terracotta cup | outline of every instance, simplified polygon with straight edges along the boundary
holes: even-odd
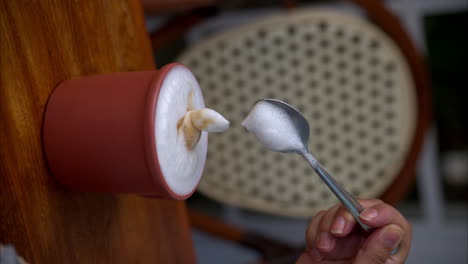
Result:
[[[156,152],[154,132],[155,111],[160,88],[166,75],[172,68],[181,64],[171,63],[158,70],[137,72],[118,73],[90,76],[65,81],[58,85],[49,99],[46,110],[43,129],[43,143],[48,164],[54,176],[64,185],[74,190],[98,192],[125,193],[134,193],[152,196],[166,197],[180,200],[188,198],[192,193],[182,196],[176,194],[169,188],[162,175]]]

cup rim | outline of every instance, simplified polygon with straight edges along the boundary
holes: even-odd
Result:
[[[190,197],[196,190],[200,182],[201,176],[192,191],[184,195],[179,195],[172,190],[167,183],[163,175],[159,162],[156,143],[154,122],[156,114],[157,104],[158,99],[161,87],[166,76],[173,68],[181,66],[189,70],[188,67],[180,63],[171,63],[162,67],[154,76],[150,84],[149,92],[146,100],[145,113],[145,126],[144,130],[145,132],[144,138],[145,142],[146,161],[153,181],[155,185],[162,185],[164,190],[171,198],[179,200],[184,200]],[[154,194],[156,195],[147,194],[146,196],[160,197],[162,195]]]

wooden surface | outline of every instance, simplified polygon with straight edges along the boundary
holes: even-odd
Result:
[[[194,257],[187,214],[184,202],[148,199],[132,195],[86,194],[69,191],[57,184],[48,171],[41,146],[41,131],[42,119],[47,99],[52,90],[60,81],[73,77],[91,74],[149,69],[154,67],[149,42],[145,31],[140,2],[83,0],[79,1],[16,1],[0,0],[0,243],[13,244],[24,258],[31,263],[194,263]]]

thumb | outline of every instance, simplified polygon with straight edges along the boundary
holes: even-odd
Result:
[[[372,232],[370,236],[366,240],[356,256],[354,263],[365,264],[383,264],[387,261],[390,256],[392,251],[398,246],[402,239],[403,235],[403,230],[398,226],[393,224],[381,228]]]

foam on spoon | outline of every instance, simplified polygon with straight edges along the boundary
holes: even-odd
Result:
[[[282,109],[266,101],[258,101],[254,106],[249,114],[241,124],[249,131],[252,132],[263,145],[273,151],[280,152],[296,152],[304,148],[303,144],[288,114]]]

